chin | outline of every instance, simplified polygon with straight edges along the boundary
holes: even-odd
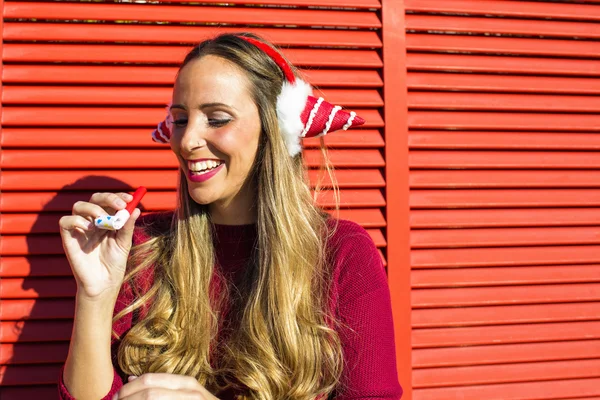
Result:
[[[198,204],[203,205],[207,205],[214,202],[217,198],[218,197],[211,193],[206,193],[206,190],[198,189],[193,189],[188,192],[192,200]]]

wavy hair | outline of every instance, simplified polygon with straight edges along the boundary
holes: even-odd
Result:
[[[342,346],[335,328],[337,323],[329,304],[330,274],[325,250],[333,229],[325,212],[317,204],[309,186],[308,171],[301,154],[290,158],[279,130],[275,104],[284,78],[278,66],[261,50],[238,36],[245,35],[261,39],[248,33],[221,35],[198,45],[187,55],[181,67],[206,55],[219,56],[234,63],[247,72],[253,97],[259,111],[262,130],[254,166],[247,181],[256,188],[257,246],[246,272],[246,287],[236,288],[242,295],[235,300],[214,267],[216,261],[213,243],[213,231],[207,207],[195,203],[188,193],[186,178],[180,174],[177,207],[168,232],[155,233],[150,241],[134,246],[125,282],[135,289],[135,277],[146,268],[155,267],[154,282],[148,290],[137,290],[135,302],[114,317],[115,322],[127,313],[146,311],[123,338],[118,351],[118,363],[125,373],[135,375],[151,372],[163,372],[193,376],[213,394],[227,387],[245,388],[246,398],[271,400],[325,398],[339,387],[343,368]],[[236,327],[224,344],[219,342],[220,319],[225,304],[233,304]],[[337,189],[325,148],[321,139],[321,178],[328,176],[337,207]]]

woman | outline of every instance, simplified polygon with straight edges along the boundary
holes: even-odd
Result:
[[[239,398],[266,399],[400,399],[401,391],[397,378],[389,290],[379,254],[365,230],[352,222],[332,219],[314,204],[301,155],[300,136],[313,136],[361,122],[359,118],[310,96],[310,87],[297,78],[292,68],[271,45],[250,34],[224,35],[202,43],[189,53],[179,70],[168,115],[154,136],[155,140],[169,142],[181,168],[178,205],[173,213],[151,214],[139,219],[138,208],[121,231],[108,233],[93,227],[93,219],[123,209],[132,197],[127,194],[96,193],[89,201],[75,203],[72,216],[64,216],[60,222],[63,244],[78,285],[73,335],[58,391],[63,399],[228,399]],[[329,110],[323,118],[320,107]]]

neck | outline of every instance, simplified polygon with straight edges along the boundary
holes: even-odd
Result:
[[[225,225],[244,225],[256,223],[257,215],[254,198],[246,186],[232,198],[212,203],[209,206],[209,210],[212,222],[216,224]]]

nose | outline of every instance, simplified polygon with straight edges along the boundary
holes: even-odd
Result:
[[[182,131],[183,131],[179,140],[180,147],[183,152],[187,153],[191,153],[195,150],[207,146],[207,140],[206,135],[207,131],[204,126],[198,118],[192,118],[190,117],[186,126]]]

